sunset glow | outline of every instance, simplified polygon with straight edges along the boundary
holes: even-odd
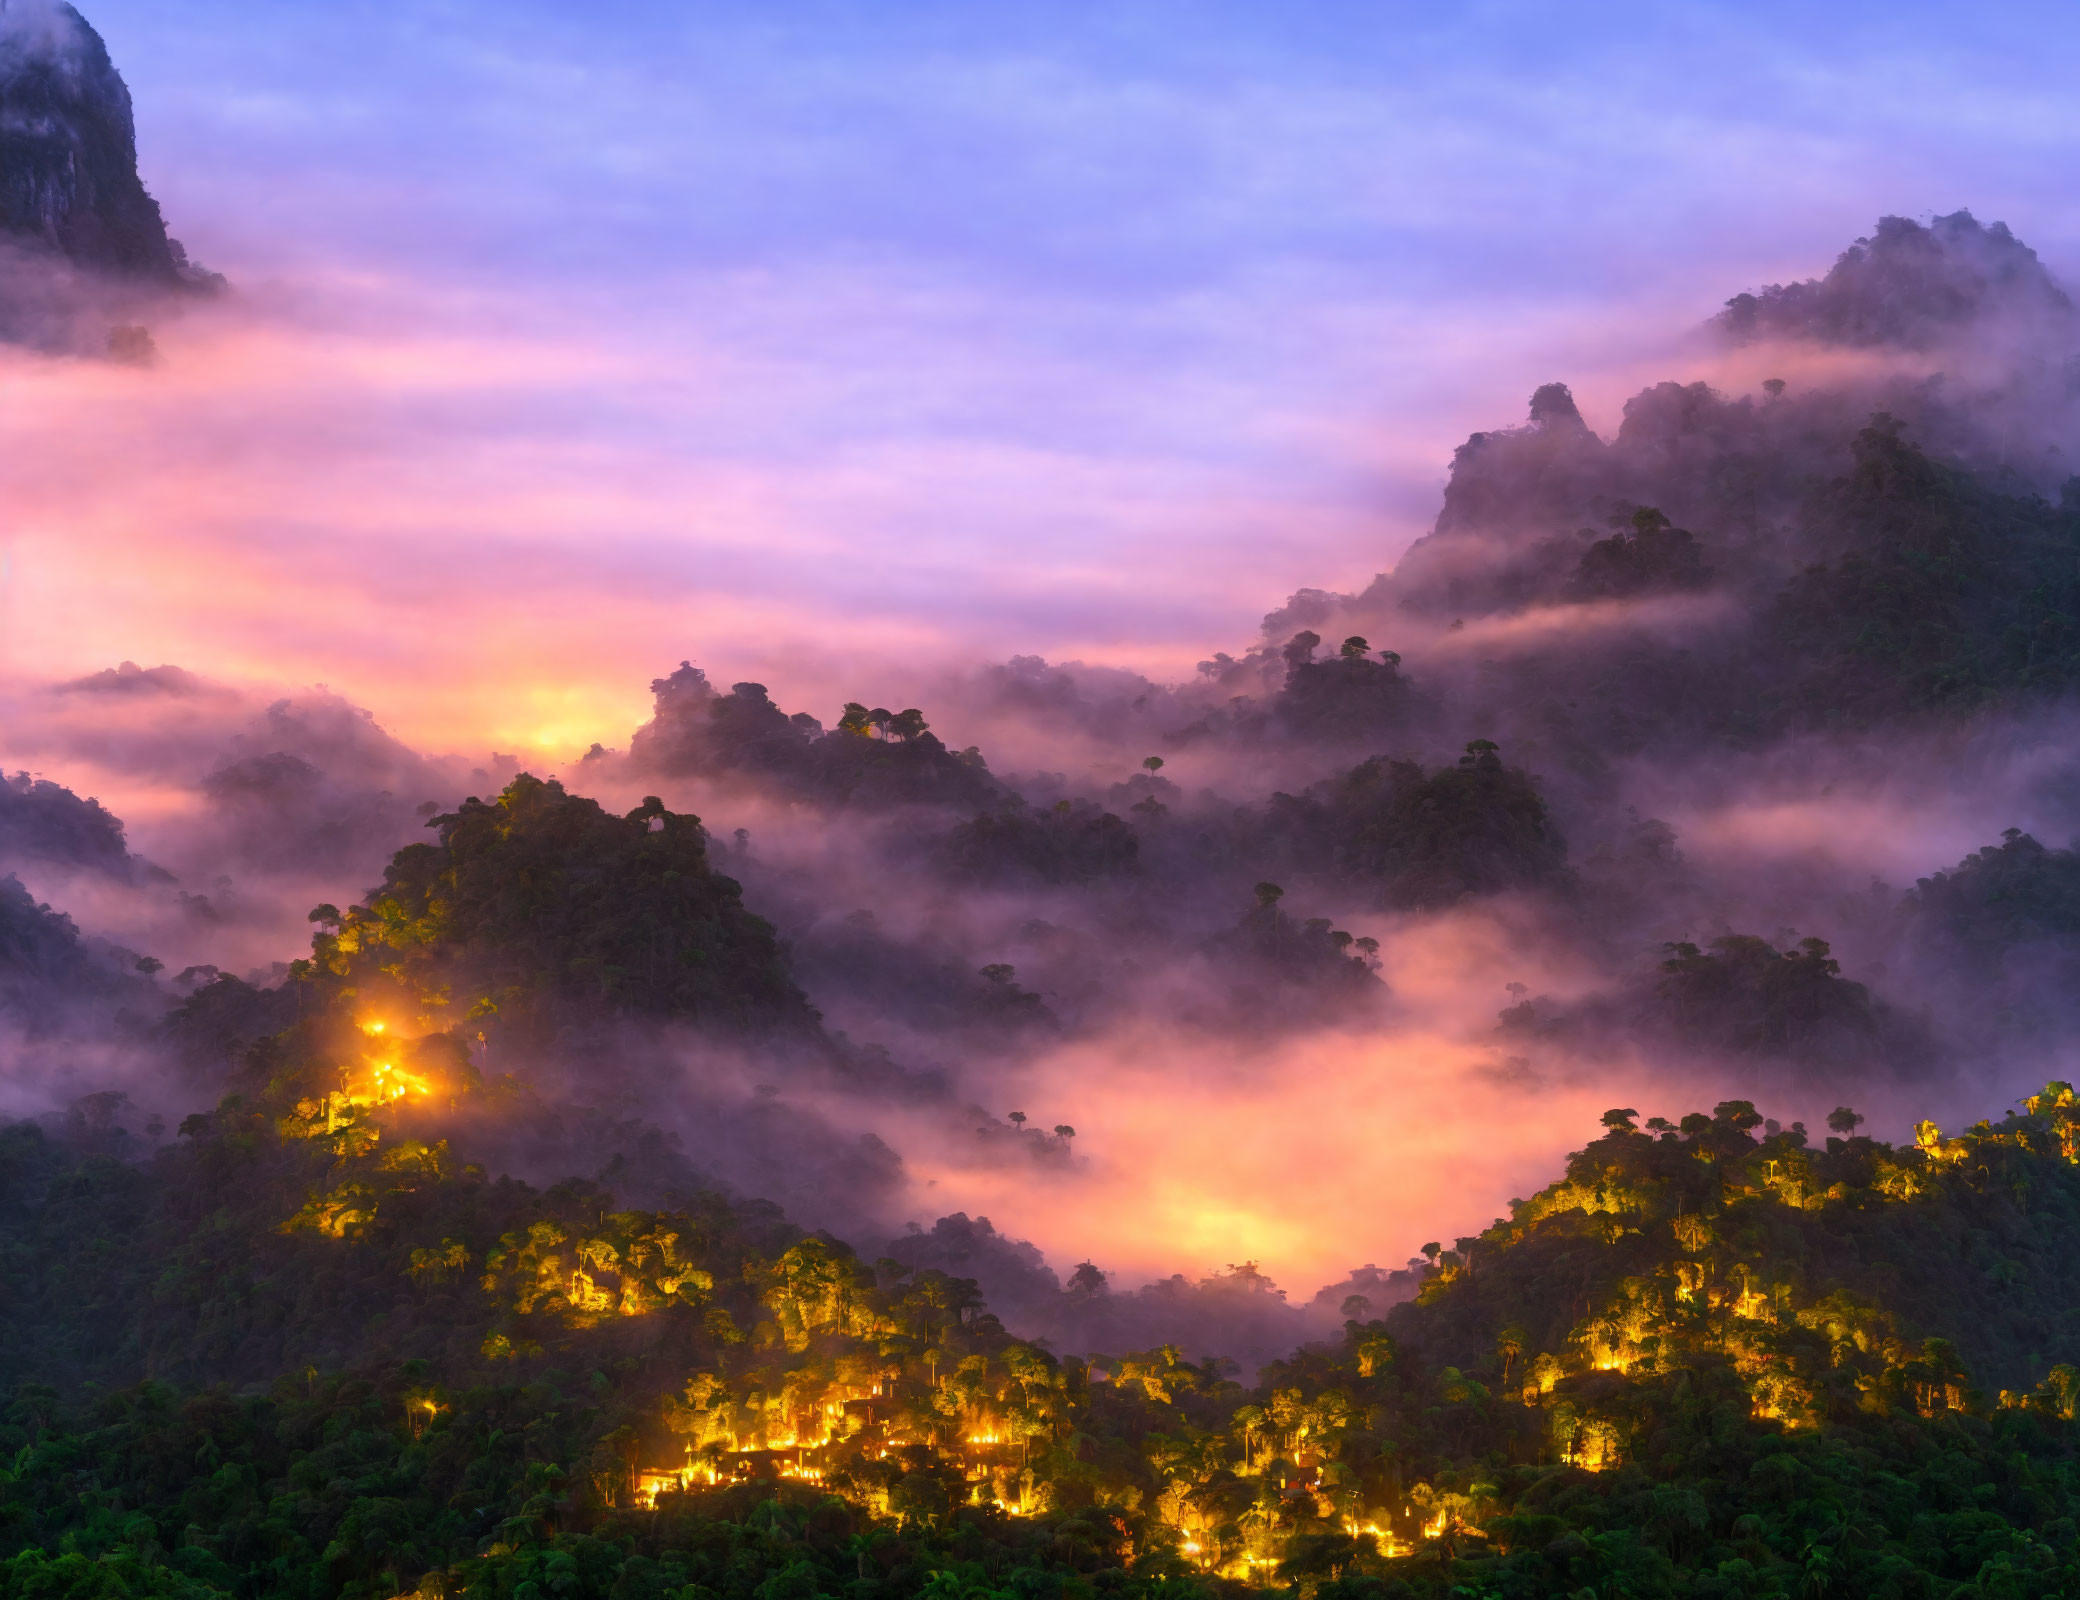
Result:
[[[2080,215],[2070,203],[2080,26],[2046,8],[1648,7],[888,3],[355,6],[0,0],[0,1595],[156,1600],[1663,1600],[2080,1595]]]

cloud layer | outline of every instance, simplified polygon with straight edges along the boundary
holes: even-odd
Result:
[[[2062,258],[2064,206],[2023,176],[2057,171],[2058,125],[2030,117],[2071,41],[2038,39],[2027,62],[1959,47],[1937,14],[1782,31],[1701,12],[1649,38],[1613,17],[1560,38],[1502,12],[1410,32],[1341,7],[1276,26],[1221,8],[1187,31],[1160,5],[1066,23],[1017,8],[924,7],[895,29],[851,6],[812,7],[777,25],[752,8],[619,8],[610,26],[554,6],[449,8],[436,19],[295,5],[252,19],[205,3],[170,13],[116,2],[94,11],[136,93],[148,178],[195,255],[238,281],[237,303],[155,330],[165,360],[150,373],[8,359],[7,670],[25,675],[174,659],[221,677],[333,683],[418,744],[574,750],[629,725],[648,677],[686,653],[821,704],[933,652],[1097,657],[1174,670],[1241,638],[1274,600],[1307,582],[1357,589],[1427,522],[1450,447],[1547,377],[1569,377],[1597,426],[1647,371],[1670,377],[1670,345],[1727,291],[1814,269],[1862,218],[1970,201]]]
[[[1534,384],[1565,377],[1600,431],[1646,379],[1804,377],[1772,351],[1710,352],[1688,333],[1732,291],[1816,271],[1874,215],[1975,205],[2065,265],[2080,247],[2059,183],[2077,137],[2059,110],[2075,38],[2041,28],[2016,52],[1996,14],[1968,41],[1936,10],[1780,24],[1770,9],[1550,24],[1508,7],[1412,30],[1353,5],[1274,24],[1238,8],[1127,7],[1099,19],[1014,7],[851,8],[627,7],[275,8],[264,22],[212,0],[170,11],[117,1],[92,11],[136,95],[147,174],[177,233],[237,291],[155,324],[152,367],[0,351],[0,690],[10,714],[0,756],[107,798],[141,850],[205,892],[225,864],[256,885],[244,918],[199,929],[172,890],[72,886],[82,917],[173,958],[260,964],[294,954],[309,902],[357,896],[416,810],[526,764],[566,772],[593,740],[626,747],[653,678],[687,656],[831,723],[844,699],[938,705],[926,689],[1015,654],[1084,658],[1171,678],[1252,641],[1259,617],[1304,584],[1359,591],[1429,524],[1452,449],[1472,428],[1514,421]],[[1191,1029],[1117,1026],[957,1080],[995,1118],[1019,1103],[1086,1128],[1075,1163],[1041,1175],[981,1157],[943,1113],[857,1112],[903,1154],[919,1210],[985,1211],[1067,1263],[1102,1244],[1130,1275],[1258,1257],[1294,1287],[1484,1221],[1634,1087],[1633,1063],[1607,1060],[1593,1083],[1510,1062],[1491,1033],[1511,982],[1565,998],[1588,983],[1502,917],[1383,924],[1392,1025],[1301,1030],[1250,1050]],[[2026,760],[1987,799],[1870,779],[1828,796],[1810,773],[1641,794],[1723,878],[1805,873],[1903,876],[2067,809],[2028,798]],[[1708,627],[1710,601],[1424,624],[1440,669],[1603,630]],[[1138,734],[1079,742],[978,692],[950,708],[948,738],[1103,789]],[[238,794],[300,783],[297,816],[334,854],[261,858],[238,837]],[[191,669],[215,688],[120,706],[50,689],[126,661]],[[784,865],[787,817],[700,801],[721,835],[742,821]],[[799,870],[837,872],[859,839],[833,831]],[[412,749],[340,735],[351,703]],[[1218,786],[1229,774],[1184,754],[1172,774]]]

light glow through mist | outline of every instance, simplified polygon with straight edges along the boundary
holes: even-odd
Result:
[[[926,705],[930,687],[1018,653],[1187,677],[1302,586],[1359,591],[1426,529],[1454,449],[1473,429],[1517,424],[1534,385],[1563,378],[1605,437],[1644,380],[1818,378],[1868,362],[1708,352],[1692,334],[1726,294],[1813,272],[1883,211],[2001,216],[2062,269],[2080,248],[2065,185],[2080,131],[2062,112],[2080,29],[2041,21],[2018,51],[2000,18],[1960,51],[1935,7],[1888,11],[1881,26],[1770,7],[1540,20],[1513,6],[1406,27],[1340,4],[1281,22],[1237,8],[1126,7],[1113,22],[1028,8],[815,6],[777,23],[762,9],[460,4],[434,16],[299,4],[273,8],[90,6],[135,94],[146,175],[187,246],[234,290],[154,324],[158,363],[141,368],[0,349],[0,759],[105,798],[144,850],[193,851],[196,781],[264,705],[326,686],[432,762],[379,776],[404,805],[494,785],[517,766],[565,774],[593,741],[621,748],[650,711],[649,683],[684,658],[831,723],[847,698]],[[974,1088],[1050,1107],[1083,1130],[1072,1169],[1040,1175],[968,1159],[917,1120],[888,1117],[918,1212],[983,1211],[1066,1266],[1088,1253],[1129,1278],[1255,1260],[1300,1297],[1354,1265],[1482,1226],[1649,1081],[1632,1062],[1605,1062],[1594,1082],[1527,1077],[1491,1038],[1508,982],[1567,993],[1566,959],[1526,956],[1502,922],[1438,919],[1388,934],[1392,1024],[1259,1046],[1130,1026],[1065,1044]],[[1819,855],[1897,874],[1984,842],[1989,818],[1917,797],[1784,795],[1671,804],[1686,849],[1719,865]],[[365,892],[360,861],[274,876],[207,938],[256,968],[299,955],[304,907]],[[1446,661],[1580,631],[1708,629],[1716,600],[1528,611],[1432,640]],[[69,722],[49,686],[122,662],[178,664],[234,691],[231,701]],[[115,932],[200,961],[206,936],[167,898],[42,880]],[[1891,844],[1834,849],[1844,828]]]

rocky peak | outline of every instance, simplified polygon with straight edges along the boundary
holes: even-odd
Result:
[[[195,279],[178,244],[168,238],[160,210],[138,177],[131,97],[100,36],[73,7],[58,0],[0,0],[0,236],[56,251],[80,267],[132,279],[175,285]]]

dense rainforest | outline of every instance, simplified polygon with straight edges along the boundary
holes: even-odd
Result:
[[[7,1595],[815,1596],[1201,1594],[1272,1587],[1308,1595],[2057,1595],[2080,1585],[2080,1102],[2063,1082],[1955,1136],[1926,1123],[1905,1148],[1864,1137],[1846,1106],[1819,1136],[1733,1100],[1672,1120],[1616,1108],[1561,1178],[1476,1235],[1428,1245],[1403,1304],[1346,1298],[1341,1332],[1248,1374],[1216,1348],[1060,1352],[1005,1325],[972,1280],[803,1230],[772,1205],[707,1190],[637,1209],[596,1180],[533,1185],[469,1159],[485,1132],[556,1115],[528,1068],[527,1041],[614,1008],[715,1017],[717,982],[785,1028],[807,1027],[768,930],[709,863],[699,822],[649,804],[620,819],[556,786],[522,779],[405,852],[363,905],[319,908],[312,952],[286,979],[294,1020],[243,1043],[219,1101],[142,1159],[105,1105],[0,1132],[0,1549]],[[226,1038],[226,1008],[280,1022],[281,1000],[219,978],[171,1021]],[[1061,1293],[1102,1299],[1106,1276],[1086,1269]]]

